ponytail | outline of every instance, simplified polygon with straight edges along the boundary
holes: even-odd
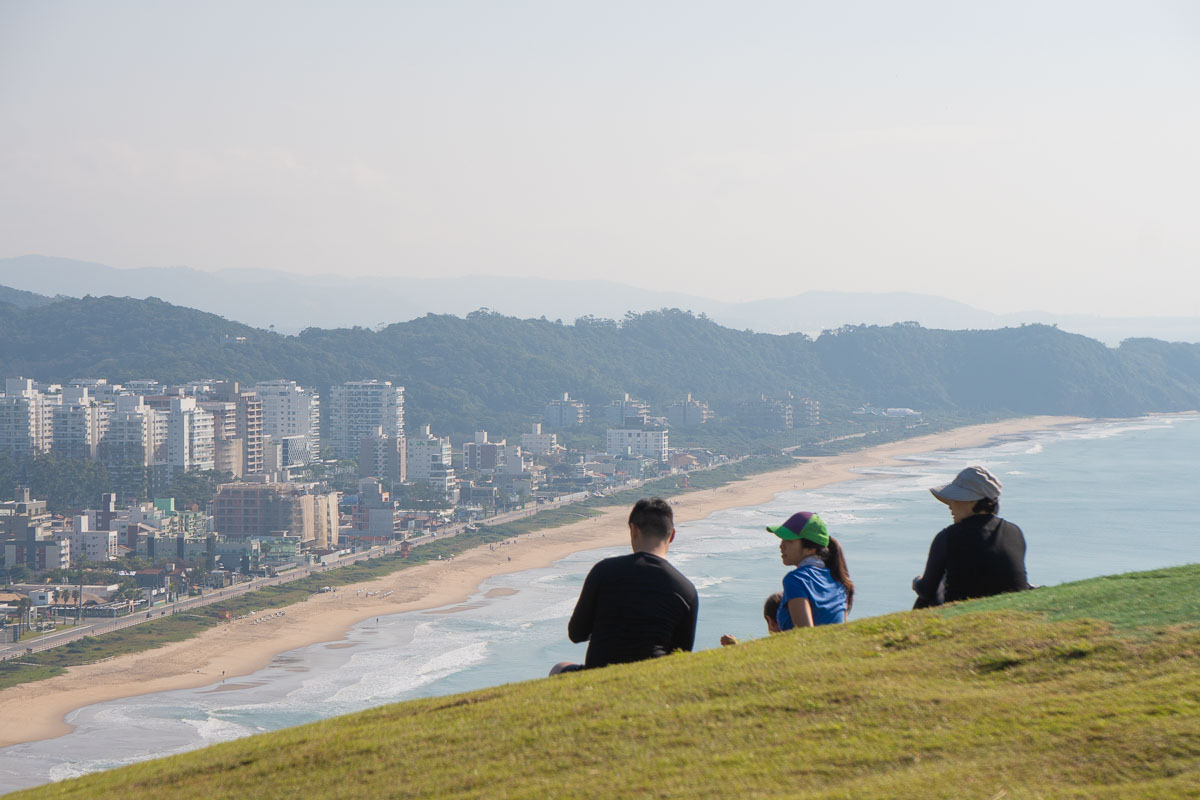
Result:
[[[998,499],[985,497],[977,501],[972,508],[972,512],[976,514],[989,514],[994,515],[998,513],[999,507]]]
[[[844,555],[844,551],[835,537],[830,536],[827,547],[818,548],[817,554],[824,562],[832,577],[844,587],[846,594],[846,613],[850,611],[853,603],[854,585],[850,578]]]

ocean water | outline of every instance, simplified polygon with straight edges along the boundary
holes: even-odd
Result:
[[[1023,527],[1028,544],[1027,566],[1031,583],[1048,585],[1102,575],[1200,561],[1200,540],[1194,532],[1200,481],[1200,417],[1150,417],[1141,419],[1090,423],[999,440],[983,447],[944,450],[907,457],[900,466],[860,470],[863,478],[810,491],[787,491],[762,506],[728,509],[680,527],[669,559],[696,584],[702,599],[696,649],[716,647],[723,632],[746,638],[766,635],[760,608],[765,596],[779,589],[785,569],[779,562],[776,539],[763,529],[799,510],[818,510],[844,546],[857,591],[852,619],[911,608],[911,579],[921,571],[931,536],[950,522],[948,511],[926,491],[970,464],[982,464],[999,476],[1004,485],[1000,514]],[[216,685],[97,704],[70,714],[75,732],[59,738],[0,749],[0,793],[396,701],[541,678],[557,660],[582,661],[586,646],[569,643],[564,630],[584,576],[597,559],[628,551],[620,548],[576,553],[548,568],[492,578],[468,602],[453,607],[383,617],[360,624],[342,641],[319,644],[280,655],[258,673]]]

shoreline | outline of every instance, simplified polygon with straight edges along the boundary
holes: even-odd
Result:
[[[324,642],[337,642],[355,625],[372,617],[452,606],[466,602],[488,578],[549,566],[572,553],[627,544],[626,507],[611,507],[596,516],[563,526],[527,533],[493,549],[482,545],[448,560],[431,562],[356,584],[286,607],[287,613],[254,623],[250,620],[235,621],[180,642],[94,664],[68,668],[66,674],[0,691],[0,717],[23,721],[0,732],[0,747],[59,737],[74,729],[64,718],[73,711],[95,703],[172,690],[213,686],[219,692],[222,681],[250,675],[284,652]],[[973,425],[808,461],[711,489],[690,492],[672,497],[677,528],[723,509],[760,505],[784,490],[809,489],[866,477],[852,470],[896,465],[899,457],[923,452],[980,446],[992,440],[1092,421],[1085,418],[1040,416]]]

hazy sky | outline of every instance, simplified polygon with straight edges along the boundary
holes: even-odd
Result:
[[[0,0],[0,257],[36,253],[97,261],[120,267],[184,265],[205,269],[261,267],[299,272],[413,276],[489,274],[605,279],[734,300],[789,295],[812,289],[927,292],[1000,312],[1036,308],[1060,312],[1200,315],[1200,4],[1192,2],[669,2],[217,2]]]

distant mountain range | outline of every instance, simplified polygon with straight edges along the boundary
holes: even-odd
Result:
[[[733,303],[682,293],[658,292],[602,280],[560,280],[474,276],[429,279],[372,277],[302,276],[271,270],[224,270],[208,272],[186,267],[119,269],[98,263],[30,255],[0,260],[0,284],[22,292],[0,293],[0,300],[22,308],[42,301],[28,295],[157,297],[171,303],[205,311],[253,326],[292,335],[306,328],[381,327],[434,313],[461,316],[482,308],[518,318],[545,318],[571,322],[582,316],[621,320],[626,314],[672,307],[704,315],[725,327],[776,334],[800,332],[812,335],[846,325],[884,325],[911,321],[932,329],[995,329],[1029,323],[1049,324],[1114,346],[1128,337],[1148,337],[1167,341],[1200,342],[1200,317],[1128,318],[1055,314],[1037,311],[998,315],[944,298],[916,293],[807,292],[791,297]]]

